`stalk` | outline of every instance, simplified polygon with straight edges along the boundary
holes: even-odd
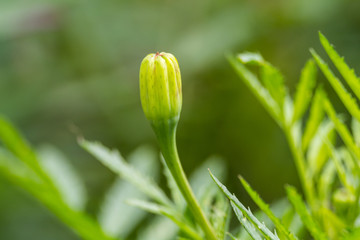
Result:
[[[191,211],[196,221],[200,226],[204,232],[207,240],[218,240],[215,233],[194,195],[181,164],[178,154],[177,150],[176,141],[176,131],[178,119],[176,118],[172,119],[163,121],[159,121],[152,125],[157,137],[160,147],[162,153],[168,167],[177,184]]]

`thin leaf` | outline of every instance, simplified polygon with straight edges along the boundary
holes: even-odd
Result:
[[[110,150],[105,147],[99,143],[95,142],[90,142],[83,139],[78,141],[82,147],[96,158],[103,164],[111,170],[131,183],[142,191],[151,198],[158,202],[167,206],[171,206],[172,204],[165,194],[156,184],[153,180],[145,176],[135,169],[130,165],[124,161],[119,152],[115,150]]]
[[[247,219],[243,214],[241,210],[231,201],[231,205],[238,219],[244,228],[251,237],[252,239],[257,240],[262,240],[262,238],[260,234],[258,232],[253,223],[248,220]]]
[[[348,180],[347,174],[348,174],[346,170],[343,165],[338,152],[330,142],[325,139],[323,140],[325,141],[329,153],[330,153],[331,158],[334,162],[339,178],[344,187],[348,189],[347,190],[353,194],[355,194],[356,189],[352,185]]]
[[[260,222],[253,214],[250,210],[251,209],[246,209],[242,203],[234,196],[236,195],[231,194],[223,184],[210,172],[210,174],[213,179],[218,186],[234,205],[245,217],[245,218],[249,220],[254,227],[261,232],[266,239],[279,240],[278,236],[270,231],[265,225],[265,224]]]
[[[257,205],[270,219],[274,224],[278,231],[286,236],[287,239],[295,240],[298,238],[291,233],[290,233],[277,217],[273,213],[270,208],[251,187],[246,181],[245,179],[240,176],[239,177],[239,178],[243,186],[252,199]]]
[[[154,214],[162,215],[169,218],[170,219],[182,230],[194,239],[201,240],[202,238],[195,230],[188,226],[188,225],[183,217],[178,212],[173,210],[173,209],[153,203],[141,200],[133,199],[127,201],[128,204],[134,206],[138,207],[146,211],[150,212]]]
[[[74,168],[69,162],[64,154],[54,147],[49,145],[42,145],[38,150],[38,154],[40,162],[43,167],[56,186],[63,199],[69,206],[75,210],[80,210],[84,209],[86,202],[86,191],[85,186],[80,177]]]
[[[289,200],[292,204],[299,215],[302,221],[311,234],[314,238],[316,240],[327,240],[327,238],[325,234],[321,229],[319,225],[318,225],[310,214],[306,206],[301,197],[297,192],[294,187],[290,186],[286,186],[287,195]]]
[[[328,99],[324,99],[324,107],[329,117],[333,122],[337,131],[342,139],[346,145],[352,152],[359,161],[360,157],[360,150],[359,148],[354,141],[353,137],[352,137],[350,132],[344,123],[338,118],[334,109],[332,105]],[[359,166],[359,162],[356,161],[355,164]]]
[[[344,58],[339,56],[339,55],[334,49],[334,48],[329,42],[324,35],[319,32],[319,35],[321,43],[328,55],[339,71],[350,87],[357,97],[360,99],[360,79],[356,76],[355,71],[348,66],[344,60]]]
[[[303,116],[307,109],[312,97],[312,93],[315,86],[317,72],[315,62],[312,60],[308,60],[306,64],[301,73],[300,79],[294,99],[294,109],[295,109],[293,117],[293,122],[295,122]]]
[[[320,174],[318,188],[319,196],[319,200],[321,200],[323,205],[326,207],[330,207],[330,200],[332,192],[332,187],[335,181],[336,173],[336,169],[335,165],[333,161],[328,161],[323,169],[322,173]]]
[[[233,57],[229,57],[228,59],[230,63],[236,71],[240,78],[241,78],[254,94],[269,113],[278,124],[281,125],[281,111],[279,106],[277,103],[266,88],[264,88],[256,76],[243,65],[239,59],[241,55],[237,58]]]
[[[146,213],[138,208],[130,206],[124,202],[129,198],[146,199],[146,195],[130,183],[118,178],[106,194],[99,213],[99,221],[105,232],[112,236],[122,236],[120,237],[125,238],[131,233],[141,220],[145,217]],[[156,177],[158,173],[158,167],[156,154],[153,150],[145,146],[136,149],[128,158],[129,164],[143,174],[148,175],[152,177]]]
[[[347,109],[351,114],[353,116],[359,120],[360,122],[360,110],[356,101],[351,95],[345,88],[338,78],[335,76],[328,66],[320,56],[313,50],[311,50],[311,52],[318,65],[328,80],[339,97]]]
[[[310,143],[307,153],[307,158],[309,165],[310,170],[311,170],[313,175],[317,175],[321,170],[328,159],[328,152],[325,145],[324,140],[324,139],[328,139],[328,141],[332,142],[333,138],[335,141],[334,134],[335,136],[334,126],[333,122],[329,120],[324,120],[320,125],[318,128],[316,133]]]
[[[352,121],[352,123],[351,128],[352,126],[352,131],[355,142],[358,147],[360,147],[360,121],[359,121],[355,118],[353,116]]]
[[[324,111],[322,102],[324,98],[325,94],[322,88],[318,88],[315,94],[314,99],[311,106],[309,120],[308,118],[307,122],[302,140],[302,149],[305,151],[308,147],[311,141],[317,130],[323,119],[324,115]]]

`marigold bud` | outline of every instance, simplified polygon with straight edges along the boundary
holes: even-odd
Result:
[[[178,63],[175,57],[169,53],[161,52],[163,53],[150,54],[145,57],[141,64],[140,71],[140,93],[143,110],[148,120],[154,122],[167,120],[175,118],[179,118],[182,104],[181,77]]]

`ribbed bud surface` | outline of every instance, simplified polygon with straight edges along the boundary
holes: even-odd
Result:
[[[165,120],[171,119],[175,117],[179,117],[181,109],[182,103],[181,80],[179,65],[175,57],[171,54],[162,52],[163,53],[150,54],[145,57],[141,64],[140,71],[140,93],[143,110],[147,118],[152,121]]]

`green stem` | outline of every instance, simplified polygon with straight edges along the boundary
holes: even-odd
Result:
[[[218,240],[215,233],[194,195],[183,169],[178,155],[176,144],[176,130],[177,126],[178,118],[175,118],[167,121],[163,121],[153,122],[152,126],[156,134],[160,147],[162,153],[168,167],[178,186],[190,209],[195,219],[200,226],[203,230],[205,234],[207,240]]]
[[[307,199],[311,206],[313,210],[315,206],[315,201],[314,190],[312,182],[312,180],[308,179],[309,175],[308,177],[306,170],[305,159],[302,152],[298,148],[292,136],[290,127],[285,127],[284,130],[286,136],[289,144],[290,149],[294,158],[296,167],[297,169],[301,184],[305,194],[306,199]]]

